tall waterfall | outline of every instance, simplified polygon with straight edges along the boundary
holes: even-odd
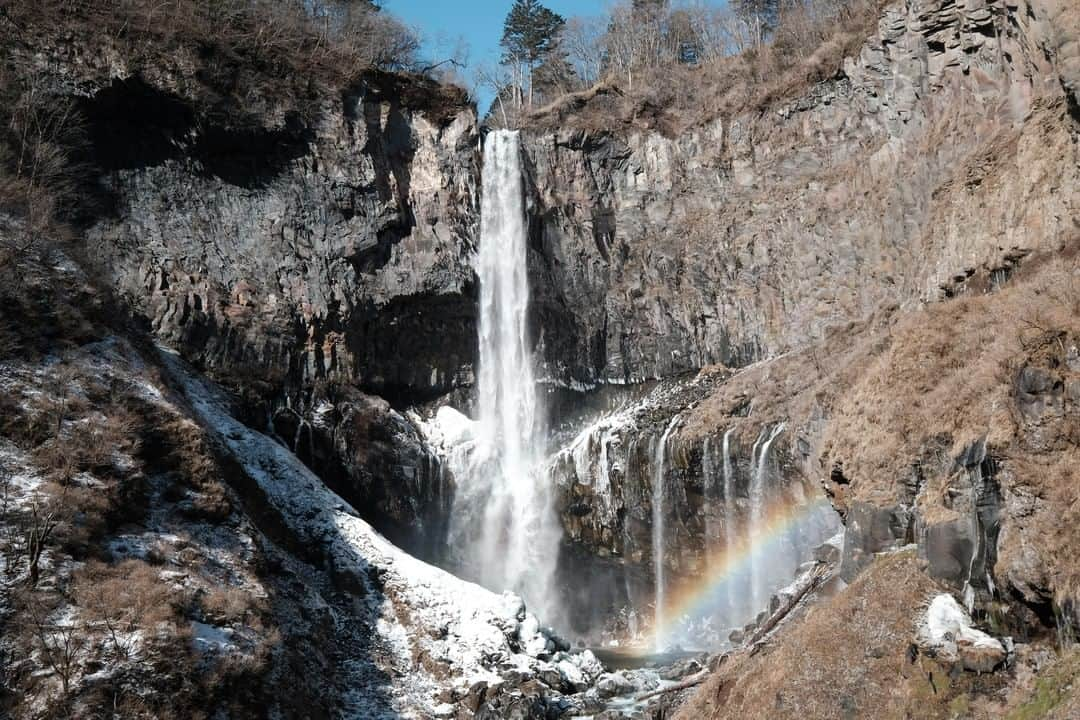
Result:
[[[552,495],[541,470],[546,432],[544,414],[537,395],[527,325],[529,290],[526,268],[527,235],[518,133],[496,130],[485,141],[480,243],[476,267],[480,289],[479,354],[477,385],[478,411],[476,446],[456,472],[461,498],[455,500],[455,526],[450,535],[473,565],[472,575],[490,589],[518,591],[538,614],[549,618],[557,606],[553,587],[561,530],[553,508]]]

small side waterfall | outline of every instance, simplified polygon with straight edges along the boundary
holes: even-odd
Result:
[[[755,445],[755,452],[752,459],[750,495],[750,536],[756,538],[761,535],[766,503],[765,493],[768,470],[769,451],[772,444],[784,429],[784,423],[778,423],[766,437],[763,430]],[[751,567],[751,595],[754,612],[763,609],[764,596],[766,589],[762,559],[755,554]],[[757,452],[758,445],[762,448]]]
[[[666,582],[665,571],[665,506],[666,462],[669,439],[676,428],[680,417],[675,414],[661,436],[654,450],[654,468],[652,508],[652,542],[655,583],[654,635],[658,652],[662,651],[663,638]]]
[[[735,428],[730,428],[725,431],[722,441],[722,456],[723,478],[725,554],[730,564],[736,541],[736,531],[735,524],[738,510],[735,502],[734,477],[730,447],[730,436]],[[737,614],[734,582],[728,582],[726,588],[726,600],[729,623]]]
[[[828,502],[814,493],[801,476],[778,474],[774,445],[788,427],[783,422],[763,426],[748,456],[746,480],[742,479],[739,436],[748,424],[736,422],[716,434],[703,433],[698,460],[704,498],[696,497],[690,485],[681,486],[673,473],[676,449],[695,441],[681,435],[688,410],[665,415],[658,426],[657,415],[672,406],[664,384],[642,399],[596,417],[563,444],[547,464],[548,483],[577,505],[565,516],[570,536],[607,552],[599,560],[600,576],[616,563],[623,567],[609,576],[614,591],[601,587],[575,595],[573,602],[580,605],[593,595],[614,601],[619,613],[608,626],[593,625],[595,636],[659,653],[676,646],[691,650],[726,646],[732,630],[741,629],[767,607],[773,592],[781,596],[794,581],[800,564],[810,560],[816,547],[836,534],[837,519]],[[650,629],[642,621],[651,601],[653,615]],[[684,458],[693,464],[696,455],[691,448]],[[592,580],[587,572],[579,580],[586,585]]]
[[[550,490],[541,469],[547,425],[537,394],[527,329],[529,290],[526,268],[527,235],[518,133],[496,130],[485,141],[480,243],[476,267],[480,289],[479,355],[477,383],[478,417],[474,449],[461,457],[455,472],[461,491],[455,502],[452,537],[474,569],[472,573],[482,584],[497,591],[509,589],[521,594],[535,612],[549,618],[556,608],[553,584],[561,533]]]
[[[712,438],[706,435],[702,443],[702,460],[703,492],[706,503],[711,504],[716,496],[716,476]],[[707,555],[711,556],[714,547],[718,541],[718,534],[715,528],[714,514],[708,511],[705,516],[705,543]]]

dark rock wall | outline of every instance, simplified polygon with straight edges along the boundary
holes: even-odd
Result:
[[[251,376],[285,387],[306,388],[321,380],[339,380],[403,402],[428,398],[469,382],[475,357],[474,279],[469,258],[475,242],[477,166],[475,113],[467,106],[431,118],[424,108],[409,107],[382,76],[371,76],[322,103],[312,123],[291,119],[276,127],[234,131],[197,116],[180,98],[135,78],[115,81],[84,100],[108,211],[89,231],[90,254],[164,341],[177,345],[192,360],[222,375]]]

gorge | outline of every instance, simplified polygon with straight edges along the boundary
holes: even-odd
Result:
[[[1067,0],[895,0],[874,5],[869,25],[840,24],[799,61],[761,71],[765,49],[607,78],[522,112],[509,129],[495,110],[484,118],[465,90],[428,74],[356,64],[322,37],[257,32],[211,3],[2,3],[4,129],[0,150],[0,716],[163,718],[1068,718],[1078,716],[1080,534],[1080,10]],[[43,139],[32,157],[65,154],[70,181],[49,186],[57,223],[40,222],[43,189],[23,186],[24,140],[63,123],[78,117],[78,133]]]

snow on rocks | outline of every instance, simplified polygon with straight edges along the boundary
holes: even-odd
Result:
[[[964,669],[976,672],[991,672],[1006,660],[1008,654],[1005,645],[1001,641],[974,627],[970,615],[951,594],[943,593],[933,597],[918,627],[917,638],[921,648],[948,662],[960,662]]]
[[[428,717],[446,713],[447,687],[453,700],[468,696],[474,687],[495,688],[505,683],[501,673],[517,668],[523,676],[534,675],[541,669],[540,654],[558,651],[556,639],[542,628],[517,595],[493,593],[410,556],[387,541],[286,448],[233,418],[221,391],[193,374],[172,352],[162,352],[164,363],[204,425],[209,428],[255,483],[269,505],[300,545],[320,551],[340,584],[350,589],[381,651],[375,661],[382,673],[357,671],[354,693],[363,696],[365,683],[382,682],[396,685],[389,689],[394,712],[407,716]],[[564,670],[575,682],[596,671],[595,657],[584,657],[579,665],[569,661]],[[464,432],[459,417],[443,412],[449,436],[460,439]]]
[[[618,672],[606,673],[599,678],[596,684],[596,692],[600,698],[610,698],[623,695],[627,695],[635,691],[636,686],[624,672]]]
[[[445,449],[449,449],[475,439],[476,435],[476,422],[454,408],[449,406],[441,406],[436,412],[433,418],[428,421],[416,419],[426,437],[431,444]]]

